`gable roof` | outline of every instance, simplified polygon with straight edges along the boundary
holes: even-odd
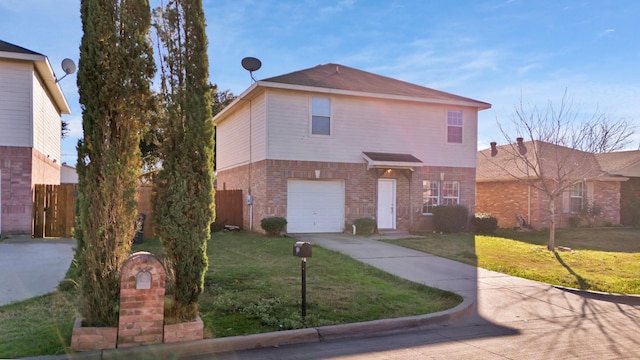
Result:
[[[538,178],[530,168],[535,168],[539,173],[550,174],[548,178],[556,178],[560,176],[567,180],[597,179],[610,178],[617,174],[610,174],[600,166],[595,154],[541,141],[528,141],[523,143],[527,149],[527,158],[530,164],[526,165],[519,155],[516,144],[509,144],[496,147],[498,152],[495,157],[491,157],[491,149],[487,149],[477,152],[476,181],[480,182],[491,181],[513,181],[517,177],[522,179],[531,178]],[[537,154],[538,158],[533,155]]]
[[[59,85],[56,80],[53,70],[46,56],[36,52],[7,42],[0,40],[0,59],[9,59],[21,61],[30,61],[34,63],[35,69],[41,78],[47,91],[48,91],[53,100],[56,107],[63,114],[70,114],[70,108]]]
[[[361,70],[334,63],[330,63],[266,79],[262,81],[277,83],[306,86],[318,88],[335,89],[367,93],[404,96],[418,98],[425,98],[444,101],[454,101],[474,103],[477,108],[487,109],[492,106],[487,103],[421,86],[407,82],[375,74]]]
[[[4,52],[17,53],[35,55],[44,56],[44,55],[22,47],[13,44],[0,40],[0,52]]]
[[[368,97],[391,100],[390,99],[470,107],[482,110],[491,108],[491,104],[414,84],[364,71],[339,64],[329,63],[257,81],[237,98],[233,102],[214,117],[214,123],[221,121],[235,104],[243,99],[250,98],[265,88],[274,88],[321,93]]]

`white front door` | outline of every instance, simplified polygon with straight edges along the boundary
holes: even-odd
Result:
[[[378,202],[377,207],[377,221],[379,229],[396,229],[396,179],[378,179],[378,191],[377,198]]]

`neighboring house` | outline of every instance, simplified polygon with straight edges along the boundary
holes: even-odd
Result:
[[[537,170],[549,175],[550,186],[554,186],[558,174],[563,174],[563,181],[567,181],[570,187],[559,196],[555,202],[556,226],[565,227],[570,225],[569,218],[579,216],[582,209],[588,206],[597,205],[603,210],[598,222],[603,223],[631,225],[632,220],[631,211],[637,212],[640,195],[640,151],[599,154],[588,153],[543,142],[535,141],[538,151],[543,159],[544,167]],[[514,175],[521,179],[527,179],[522,161],[515,161],[509,152],[510,145],[497,147],[497,155],[491,158],[491,148],[478,152],[476,180],[476,211],[491,214],[498,219],[498,227],[516,227],[516,214],[521,215],[533,229],[550,227],[549,204],[548,197],[543,192],[518,181]],[[524,142],[525,146],[530,150],[534,146],[533,142]],[[528,158],[537,165],[533,155],[529,150]]]
[[[367,217],[376,219],[378,228],[405,230],[429,227],[431,207],[440,204],[463,204],[473,213],[475,206],[475,176],[478,111],[490,108],[490,104],[401,81],[337,64],[326,64],[256,82],[214,118],[217,142],[216,162],[218,190],[243,190],[246,198],[244,220],[245,229],[260,231],[260,219],[273,216],[286,217],[288,233],[352,231],[351,225],[355,219]]]
[[[31,234],[32,228],[33,189],[35,184],[60,184],[61,134],[61,114],[70,114],[70,109],[56,80],[51,66],[46,56],[0,40],[0,210],[0,233],[5,234]]]
[[[63,162],[61,166],[60,173],[60,184],[77,184],[78,182],[78,175],[75,167],[73,167]]]

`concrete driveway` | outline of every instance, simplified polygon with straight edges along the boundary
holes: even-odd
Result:
[[[59,282],[63,280],[73,258],[76,241],[72,239],[33,239],[28,236],[16,236],[0,241],[0,306],[38,296],[46,294],[55,290]]]

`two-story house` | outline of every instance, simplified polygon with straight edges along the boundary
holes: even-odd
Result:
[[[61,114],[70,114],[70,109],[57,82],[52,68],[46,56],[38,53],[0,40],[0,217],[0,233],[5,234],[31,234],[32,228],[33,189],[35,184],[60,184],[61,132]]]
[[[214,118],[217,142],[216,158],[217,188],[230,190],[241,189],[245,195],[245,229],[260,231],[260,219],[272,216],[286,217],[288,233],[335,232],[351,231],[351,225],[356,218],[375,217],[379,229],[405,230],[429,227],[432,207],[441,204],[463,204],[473,213],[475,204],[475,177],[478,111],[490,108],[490,104],[336,64],[325,64],[256,82]]]

